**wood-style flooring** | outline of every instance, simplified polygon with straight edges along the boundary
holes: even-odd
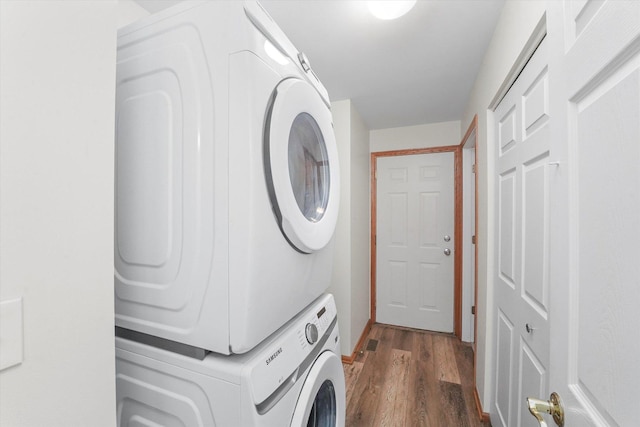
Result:
[[[490,427],[480,420],[475,404],[473,386],[473,355],[470,345],[462,343],[452,335],[374,324],[353,364],[344,364],[347,393],[346,427],[410,426],[457,427]]]

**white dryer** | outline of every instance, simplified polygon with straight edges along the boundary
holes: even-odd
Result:
[[[118,32],[116,124],[115,311],[119,335],[142,339],[153,336],[152,344],[198,351],[202,358],[207,350],[225,354],[248,352],[323,293],[329,285],[332,261],[331,242],[337,218],[339,195],[339,169],[328,94],[305,60],[256,1],[185,2],[123,28]]]
[[[203,361],[121,338],[116,340],[116,367],[117,413],[118,427],[149,426],[230,426],[305,427],[309,426],[345,427],[345,383],[339,348],[339,336],[335,304],[331,295],[325,295],[270,338],[249,352],[238,355],[223,355],[210,353]]]

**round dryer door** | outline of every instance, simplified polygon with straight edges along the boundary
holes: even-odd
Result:
[[[293,415],[291,427],[344,427],[346,410],[345,385],[343,369],[340,358],[334,353],[330,351],[324,351],[316,360],[311,368],[298,398],[298,402]]]
[[[310,253],[322,249],[331,240],[337,220],[339,197],[339,173],[337,149],[330,110],[316,91],[310,84],[302,80],[292,78],[284,80],[277,87],[267,117],[265,129],[265,165],[267,182],[272,205],[280,228],[288,242],[297,250],[304,253]]]

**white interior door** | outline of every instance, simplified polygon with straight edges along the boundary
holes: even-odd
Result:
[[[637,424],[636,401],[640,369],[636,359],[640,351],[637,330],[637,308],[640,303],[640,220],[640,1],[573,1],[548,1],[547,36],[495,112],[496,170],[495,361],[495,394],[491,410],[493,426],[536,426],[540,423],[528,413],[525,397],[548,399],[551,392],[559,393],[565,412],[565,426],[624,426]],[[542,415],[550,426],[554,423],[550,415]]]
[[[549,22],[561,78],[555,81],[552,91],[562,97],[552,105],[557,108],[558,128],[552,139],[552,157],[560,163],[552,172],[552,205],[554,209],[551,243],[552,264],[550,288],[552,328],[551,335],[551,364],[549,392],[558,392],[563,400],[566,413],[566,426],[625,426],[638,425],[637,401],[640,376],[637,310],[640,303],[640,1],[565,1],[551,4],[550,17],[563,17]]]
[[[550,130],[547,53],[547,41],[543,40],[523,71],[495,110],[494,131],[497,139],[495,160],[496,170],[496,212],[495,321],[495,394],[491,415],[493,426],[536,426],[537,422],[522,404],[527,396],[546,395],[548,380],[549,358],[549,194],[548,174],[554,167],[549,165],[549,140]]]
[[[454,270],[454,152],[417,155],[379,157],[377,161],[377,237],[376,318],[378,322],[423,329],[453,333]]]

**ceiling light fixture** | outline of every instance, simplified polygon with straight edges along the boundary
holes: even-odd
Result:
[[[411,10],[415,4],[417,0],[375,0],[367,2],[368,8],[371,14],[380,19],[385,20],[390,20],[398,18]]]

